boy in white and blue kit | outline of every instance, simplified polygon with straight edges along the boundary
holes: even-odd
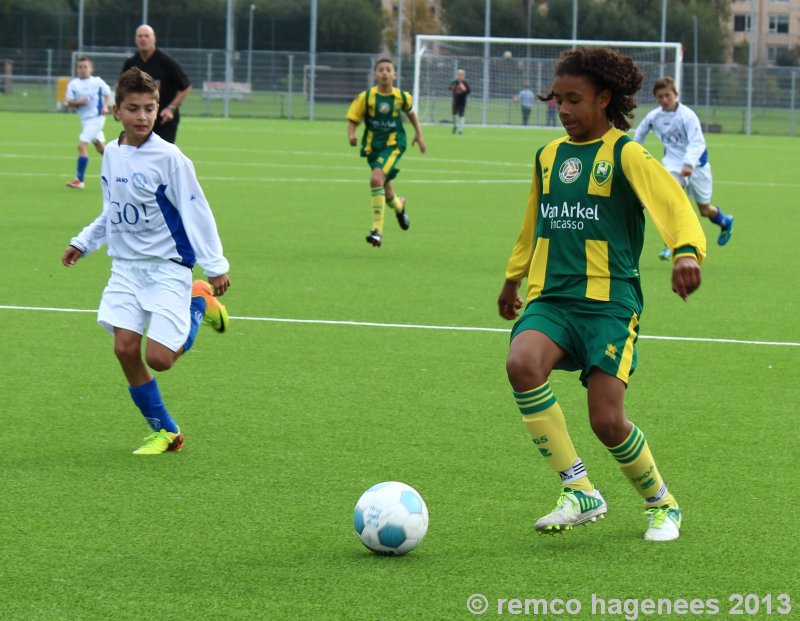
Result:
[[[720,227],[720,231],[717,241],[720,246],[727,244],[731,237],[734,221],[733,215],[725,215],[719,207],[711,204],[712,188],[712,177],[707,148],[699,118],[691,109],[678,101],[678,92],[673,78],[666,76],[655,81],[653,91],[659,106],[647,114],[636,129],[634,136],[636,142],[643,144],[648,133],[651,129],[664,145],[665,151],[662,163],[684,188],[689,196],[694,199],[701,214]],[[665,247],[658,256],[665,260],[670,258],[669,248]]]
[[[228,326],[227,309],[214,297],[223,295],[230,286],[228,262],[225,258],[213,214],[196,177],[192,162],[175,146],[152,132],[158,111],[159,92],[151,76],[135,67],[121,74],[116,88],[114,114],[122,123],[124,132],[107,146],[102,163],[103,210],[99,216],[71,240],[61,259],[66,267],[107,244],[112,261],[111,274],[100,303],[97,322],[114,336],[114,350],[129,385],[130,396],[153,431],[134,454],[153,455],[182,449],[183,435],[165,406],[158,385],[149,370],[166,371],[193,345],[200,324],[204,321],[222,333]],[[192,281],[192,270],[196,262],[203,268],[208,281]],[[147,335],[143,361],[142,344],[145,331]]]
[[[76,108],[82,124],[82,129],[78,144],[78,155],[76,177],[65,185],[70,188],[83,189],[85,172],[88,164],[88,145],[93,144],[97,152],[102,155],[104,151],[105,141],[103,129],[111,101],[111,90],[107,83],[99,77],[92,75],[93,69],[92,62],[86,57],[80,57],[76,64],[76,70],[78,77],[71,80],[67,86],[66,97],[66,103],[71,107]]]

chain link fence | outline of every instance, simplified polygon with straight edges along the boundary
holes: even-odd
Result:
[[[373,83],[373,65],[380,55],[366,54],[318,53],[314,61],[314,81],[310,80],[312,60],[308,52],[264,51],[236,51],[231,60],[233,83],[225,83],[227,59],[225,50],[211,49],[164,48],[179,61],[192,81],[194,89],[181,108],[184,115],[195,116],[343,120],[348,104],[356,94]],[[800,85],[800,69],[793,67],[761,67],[684,63],[681,101],[694,108],[708,132],[746,133],[797,136],[797,110]],[[73,72],[75,53],[57,49],[0,49],[0,111],[56,112],[65,110],[63,99],[66,84]],[[124,59],[136,51],[131,48],[93,46],[83,50],[94,62],[95,72],[113,87]],[[402,58],[398,85],[408,91],[413,85],[413,57]],[[482,102],[476,98],[469,104],[467,122],[480,123]],[[640,115],[657,105],[651,93],[643,91],[638,98]],[[442,83],[442,94],[445,99],[449,96],[448,83]],[[508,125],[518,122],[517,114],[509,116]],[[440,120],[421,118],[426,124]],[[512,106],[511,100],[500,104]]]

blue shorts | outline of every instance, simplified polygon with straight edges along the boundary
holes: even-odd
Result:
[[[598,301],[587,299],[549,298],[545,299],[537,298],[530,302],[512,329],[511,341],[522,331],[535,330],[543,333],[567,353],[554,368],[569,371],[581,370],[580,379],[585,387],[592,368],[596,367],[608,374],[618,378],[627,384],[636,367],[637,361],[636,343],[639,330],[639,316],[635,311],[619,303]]]

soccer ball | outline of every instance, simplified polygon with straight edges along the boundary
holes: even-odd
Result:
[[[503,58],[508,60],[512,58],[512,52],[508,50],[506,50],[503,54]]]
[[[359,498],[354,510],[354,527],[362,543],[376,554],[398,556],[413,550],[425,536],[428,526],[428,509],[420,494],[412,487],[401,482],[389,481],[376,484],[371,487]]]

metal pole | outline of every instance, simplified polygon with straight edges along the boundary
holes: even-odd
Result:
[[[399,89],[401,86],[402,64],[402,44],[403,30],[402,26],[403,20],[403,0],[398,0],[397,35],[396,70],[397,75],[396,85]]]
[[[752,105],[753,83],[753,68],[755,56],[755,0],[750,0],[750,40],[748,48],[748,66],[747,89],[747,99],[746,122],[745,131],[747,135],[751,135],[752,125]]]
[[[78,27],[78,52],[82,52],[84,43],[84,17],[85,13],[84,8],[85,0],[80,0],[79,4]]]
[[[310,31],[309,51],[310,61],[309,92],[309,120],[314,120],[315,84],[316,60],[317,32],[317,18],[318,0],[311,0]]]
[[[233,66],[234,44],[233,13],[233,0],[227,0],[226,31],[226,48],[225,71],[224,113],[224,118],[229,118],[230,90],[231,84],[233,81]]]
[[[666,32],[667,10],[667,0],[662,0],[661,32],[661,42],[664,43],[666,42]],[[660,61],[663,66],[665,59],[665,50],[662,46],[660,53]],[[664,75],[664,69],[662,65],[661,74]],[[675,76],[677,80],[678,76]]]
[[[249,21],[248,44],[248,53],[247,76],[247,83],[251,85],[251,92],[252,90],[252,59],[253,37],[253,15],[256,7],[252,3],[249,8]]]
[[[797,72],[793,70],[791,74],[790,106],[790,134],[794,136],[796,132],[795,125],[795,102],[796,82]]]
[[[577,40],[577,33],[578,27],[577,29],[578,15],[578,0],[573,0],[573,8],[572,31],[572,39],[573,41]]]
[[[142,24],[147,24],[148,22],[148,0],[143,0],[142,5]]]
[[[293,66],[294,56],[291,54],[289,54],[288,59],[288,82],[287,105],[287,118],[292,119],[293,117],[292,107],[293,97]]]
[[[206,80],[209,85],[209,92],[206,94],[204,94],[206,103],[206,116],[211,116],[211,106],[210,102],[211,98],[211,83],[213,79],[212,66],[212,53],[208,52],[207,55]]]
[[[490,56],[490,48],[488,40],[491,34],[491,0],[485,0],[485,12],[484,35],[486,39],[484,43],[483,81],[483,95],[482,124],[486,126],[489,101],[489,88],[490,72],[489,68]]]
[[[698,46],[698,24],[697,15],[692,15],[693,23],[693,34],[694,56],[694,74],[693,78],[694,92],[693,105],[697,105],[698,99],[698,69],[699,71],[698,62],[699,53]]]

